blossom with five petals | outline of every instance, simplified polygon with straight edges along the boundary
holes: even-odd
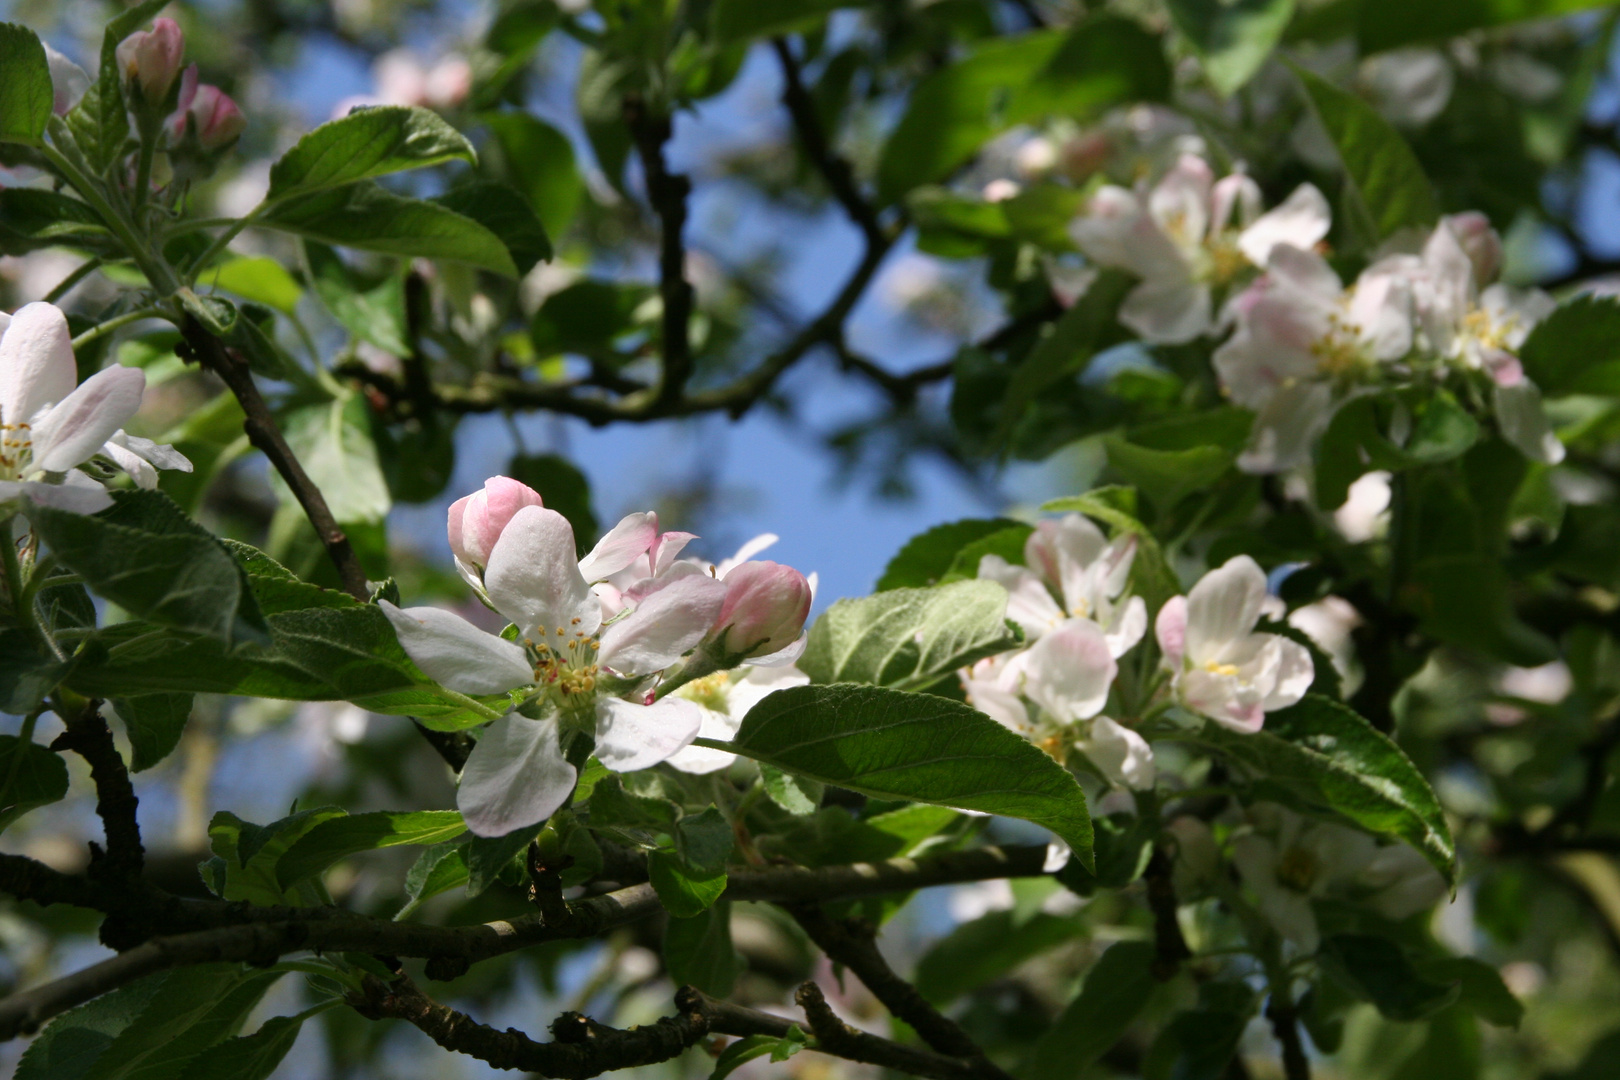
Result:
[[[625,772],[651,767],[690,744],[702,722],[702,709],[692,701],[674,697],[652,701],[637,682],[670,666],[703,641],[724,603],[725,586],[706,575],[680,576],[639,597],[623,614],[604,625],[603,604],[590,585],[623,569],[645,551],[626,537],[647,537],[648,515],[629,515],[582,560],[576,560],[572,526],[559,513],[539,505],[525,505],[509,518],[488,554],[479,580],[490,604],[516,627],[516,641],[484,632],[454,614],[435,608],[402,609],[381,602],[406,652],[431,677],[450,690],[481,696],[526,691],[528,702],[487,726],[469,758],[458,790],[458,805],[474,834],[494,837],[545,819],[561,806],[572,790],[577,772],[564,753],[577,734],[594,734],[594,755],[611,770]],[[609,677],[630,690],[635,701],[602,692]]]
[[[190,462],[172,448],[128,435],[121,429],[140,407],[146,379],[141,370],[117,365],[104,369],[78,385],[70,331],[64,314],[52,304],[38,302],[25,305],[12,316],[0,315],[0,503],[23,496],[42,504],[89,514],[112,505],[104,487],[75,468],[100,453],[127,470],[143,488],[155,486],[153,466],[190,471]]]
[[[1206,161],[1188,153],[1151,191],[1135,192],[1112,185],[1101,188],[1091,200],[1087,213],[1070,224],[1070,232],[1078,247],[1095,263],[1129,270],[1141,279],[1118,310],[1119,321],[1150,343],[1186,343],[1216,328],[1212,287],[1225,286],[1250,267],[1264,267],[1274,246],[1285,243],[1308,250],[1324,238],[1331,224],[1328,202],[1314,186],[1305,183],[1270,213],[1260,214],[1261,194],[1253,179],[1237,173],[1216,182]]]
[[[1249,734],[1262,728],[1265,713],[1293,705],[1304,696],[1314,677],[1313,661],[1307,648],[1281,635],[1253,631],[1267,605],[1266,577],[1252,558],[1240,554],[1204,576],[1185,597],[1177,596],[1162,605],[1154,626],[1164,660],[1172,675],[1172,690],[1179,704],[1232,730]]]

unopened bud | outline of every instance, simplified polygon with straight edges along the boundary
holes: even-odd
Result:
[[[1485,215],[1477,211],[1469,211],[1445,217],[1444,223],[1452,232],[1472,264],[1476,285],[1482,287],[1494,281],[1499,273],[1503,262],[1503,251],[1501,239]]]
[[[727,654],[755,658],[778,652],[798,639],[812,603],[811,587],[805,577],[793,568],[769,561],[749,561],[732,568],[723,579],[727,589],[724,603],[714,625],[714,636]]]
[[[174,19],[160,18],[155,21],[151,30],[132,33],[116,47],[116,60],[128,87],[138,91],[140,102],[159,105],[165,101],[180,71],[184,48],[184,34]]]
[[[543,505],[540,494],[518,481],[504,476],[488,478],[482,490],[454,502],[449,508],[447,526],[449,545],[456,558],[471,567],[484,568],[499,536],[514,516],[525,507]]]

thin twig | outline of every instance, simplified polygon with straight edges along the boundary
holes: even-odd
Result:
[[[684,234],[691,183],[686,176],[669,172],[663,151],[672,134],[672,120],[668,115],[653,113],[639,96],[628,96],[623,105],[624,116],[641,162],[649,201],[660,222],[659,289],[662,302],[662,378],[654,401],[664,403],[679,401],[693,372],[689,327],[695,291],[685,277],[685,255]]]
[[[1310,1080],[1311,1071],[1300,1034],[1296,1009],[1286,987],[1273,984],[1266,1014],[1272,1025],[1274,1033],[1282,1048],[1282,1060],[1286,1080]]]
[[[882,1066],[896,1071],[942,1080],[1002,1080],[1006,1074],[981,1058],[963,1061],[898,1044],[851,1027],[840,1019],[827,1004],[819,986],[813,982],[804,982],[797,990],[795,1000],[805,1012],[810,1029],[816,1040],[816,1048],[831,1055]]]
[[[875,209],[858,188],[850,163],[833,150],[814,102],[803,82],[801,68],[787,40],[777,36],[772,43],[784,75],[783,103],[789,113],[804,151],[853,222],[861,229],[869,246],[882,243],[884,233]]]
[[[1156,848],[1150,858],[1143,875],[1147,893],[1148,904],[1154,918],[1155,930],[1155,957],[1152,964],[1152,975],[1157,981],[1166,982],[1173,978],[1179,970],[1182,963],[1191,958],[1192,953],[1182,933],[1177,915],[1178,904],[1173,881],[1171,860],[1163,849]]]

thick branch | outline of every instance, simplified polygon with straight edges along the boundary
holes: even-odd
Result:
[[[991,1062],[961,1027],[933,1007],[912,984],[897,976],[877,948],[872,926],[853,920],[833,920],[815,905],[789,907],[789,912],[829,959],[853,972],[893,1015],[909,1024],[933,1050],[970,1061],[977,1075],[1000,1080],[1011,1079]],[[805,1007],[814,1027],[817,1022],[806,997],[819,998],[819,991],[808,996],[805,986],[800,989],[800,1004]]]
[[[281,434],[267,403],[259,392],[247,363],[195,321],[187,318],[181,332],[199,362],[222,379],[241,405],[245,414],[244,429],[252,445],[264,454],[299,502],[337,570],[344,590],[362,602],[370,600],[366,576],[352,547],[317,486],[311,480]]]
[[[88,876],[93,880],[114,884],[138,878],[143,870],[144,852],[137,817],[138,802],[124,761],[118,752],[109,726],[100,713],[100,701],[92,700],[85,703],[75,716],[70,710],[59,713],[67,728],[52,744],[52,750],[70,749],[80,755],[89,765],[97,796],[97,814],[101,818],[107,847],[103,853],[93,846]]]
[[[1152,966],[1152,974],[1157,981],[1164,982],[1174,977],[1183,962],[1191,958],[1192,953],[1183,936],[1177,916],[1178,905],[1173,881],[1171,860],[1163,849],[1155,849],[1144,872],[1148,903],[1154,918],[1155,930],[1155,956]]]
[[[246,904],[172,899],[164,919],[194,927],[214,926],[150,940],[112,958],[48,984],[0,999],[0,1041],[31,1031],[59,1012],[153,972],[197,963],[241,961],[266,964],[287,953],[345,951],[428,959],[430,978],[453,978],[475,962],[542,942],[594,936],[663,910],[651,885],[640,884],[570,903],[566,921],[535,915],[472,926],[433,926],[365,917],[337,908],[255,908]],[[784,868],[732,874],[726,896],[740,900],[803,901],[878,894],[949,883],[1041,874],[1044,847],[981,849],[932,857],[814,869]],[[66,885],[49,877],[43,885],[60,893]],[[134,895],[131,906],[151,901]]]
[[[663,375],[654,401],[668,404],[680,400],[693,369],[689,332],[694,299],[693,287],[685,278],[684,230],[691,184],[687,177],[669,172],[663,150],[672,133],[671,117],[652,113],[640,98],[630,97],[624,102],[624,115],[642,165],[648,199],[660,222],[659,280],[662,305],[662,329]]]
[[[64,904],[104,911],[109,899],[107,891],[84,876],[63,873],[26,856],[0,853],[0,892],[43,905]]]
[[[869,246],[883,243],[884,233],[875,209],[858,188],[851,165],[832,149],[814,102],[803,83],[801,69],[787,41],[779,37],[772,42],[785,78],[782,100],[790,115],[804,151],[851,219],[862,230]]]

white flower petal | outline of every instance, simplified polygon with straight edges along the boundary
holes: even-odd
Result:
[[[527,826],[536,826],[551,816],[567,800],[577,780],[577,770],[562,757],[556,718],[534,720],[511,713],[486,727],[464,766],[456,801],[469,829],[477,836],[498,837]]]
[[[601,627],[601,605],[581,575],[575,557],[573,530],[565,518],[550,508],[528,506],[513,516],[490,553],[482,580],[495,609],[528,633],[540,634],[535,643],[557,647],[581,635],[588,638]],[[554,635],[561,635],[561,641],[547,640]]]
[[[1112,656],[1119,658],[1137,644],[1145,634],[1147,623],[1147,614],[1144,600],[1140,597],[1131,597],[1117,613],[1112,624],[1104,629]]]
[[[1287,244],[1302,250],[1310,250],[1326,236],[1331,226],[1331,208],[1325,196],[1312,184],[1301,185],[1282,203],[1256,220],[1241,233],[1238,244],[1243,254],[1256,266],[1265,267],[1273,249],[1279,244]]]
[[[749,658],[743,662],[751,667],[768,668],[778,668],[794,664],[803,656],[808,644],[808,631],[806,629],[791,643],[779,650],[764,656]]]
[[[48,43],[42,42],[47,59],[48,67],[53,87],[53,112],[59,116],[66,115],[78,102],[89,88],[90,80],[85,70],[69,58],[55,49]]]
[[[1551,465],[1560,463],[1565,455],[1565,447],[1553,432],[1543,409],[1539,389],[1527,378],[1512,386],[1496,385],[1493,390],[1493,401],[1498,425],[1504,438],[1524,455],[1532,460]]]
[[[115,366],[96,373],[36,420],[33,432],[34,467],[49,472],[64,472],[89,459],[138,411],[145,388],[145,374],[137,369]]]
[[[615,698],[603,698],[597,704],[596,756],[608,769],[618,772],[630,772],[650,767],[669,758],[690,745],[702,725],[704,708],[691,701],[669,696],[650,705],[641,705]]]
[[[52,484],[37,482],[0,481],[0,505],[22,496],[37,504],[80,514],[92,514],[113,506],[113,500],[105,488],[86,477],[87,485],[74,483]]]
[[[138,487],[147,490],[155,489],[158,480],[157,471],[147,460],[119,443],[110,439],[102,448],[102,452],[110,458],[126,473],[131,476]]]
[[[1150,343],[1179,344],[1190,342],[1212,328],[1212,300],[1209,288],[1189,276],[1147,278],[1132,290],[1118,309],[1118,321]]]
[[[598,662],[626,675],[647,675],[669,666],[702,641],[712,627],[721,610],[727,592],[724,583],[704,575],[690,575],[678,578],[649,595],[630,613],[608,627],[602,636]]]
[[[804,672],[790,665],[764,667],[754,661],[752,666],[742,669],[745,673],[733,681],[727,693],[727,711],[739,720],[744,717],[751,708],[768,695],[778,690],[808,684],[810,680]]]
[[[715,576],[723,579],[732,568],[750,560],[757,554],[776,544],[780,539],[778,535],[773,533],[762,533],[746,542],[729,558],[721,561],[715,568]]]
[[[1105,716],[1098,716],[1092,722],[1090,738],[1079,742],[1080,749],[1116,785],[1138,790],[1152,789],[1155,781],[1156,772],[1152,749],[1140,734]]]
[[[688,745],[667,759],[669,765],[681,771],[693,774],[705,774],[717,771],[730,765],[737,758],[734,754],[701,746]],[[729,741],[734,737],[742,719],[741,715],[731,716],[702,707],[702,717],[697,736],[718,741]]]
[[[1287,471],[1308,461],[1313,444],[1327,427],[1335,410],[1332,389],[1324,383],[1300,382],[1280,388],[1257,414],[1248,446],[1239,457],[1237,464],[1242,471],[1254,474],[1269,474]]]
[[[1039,575],[1027,567],[1013,566],[1000,556],[989,554],[981,557],[977,575],[979,579],[994,581],[1008,591],[1007,617],[1020,625],[1030,640],[1036,639],[1064,619],[1065,614]]]
[[[466,694],[499,694],[534,682],[534,675],[523,647],[481,630],[454,613],[431,607],[399,608],[384,600],[377,603],[394,627],[401,646],[422,671],[449,690]]]
[[[1025,694],[1062,723],[1093,717],[1105,704],[1117,667],[1102,630],[1088,619],[1070,619],[1045,635],[1024,654]]]
[[[657,535],[657,514],[652,512],[629,514],[623,518],[605,535],[601,538],[588,555],[577,563],[577,572],[588,582],[601,581],[625,569],[648,551]]]
[[[1250,556],[1240,554],[1204,576],[1187,595],[1186,654],[1194,665],[1226,660],[1229,649],[1247,637],[1257,621],[1267,593],[1265,574]]]
[[[1262,635],[1273,638],[1276,652],[1275,667],[1271,677],[1274,685],[1261,702],[1262,708],[1268,712],[1288,707],[1298,702],[1305,695],[1314,679],[1314,663],[1308,649],[1296,642],[1278,635]]]
[[[36,302],[23,305],[8,321],[0,338],[0,415],[7,424],[30,422],[44,407],[61,401],[73,392],[78,379],[71,343],[71,334],[64,313],[50,303]]]

